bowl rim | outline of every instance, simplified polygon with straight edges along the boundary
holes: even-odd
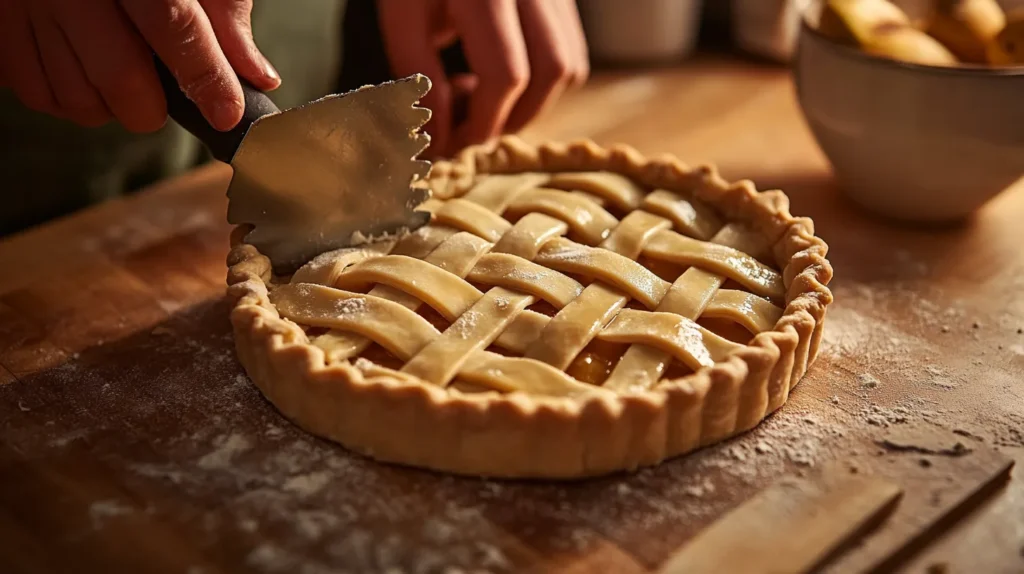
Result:
[[[1011,66],[1007,65],[987,65],[968,63],[961,63],[956,66],[941,66],[912,63],[876,55],[866,52],[857,47],[839,43],[821,33],[809,20],[811,6],[816,2],[812,2],[802,11],[800,20],[801,36],[809,35],[818,42],[828,45],[830,49],[840,56],[859,60],[869,65],[879,66],[894,69],[903,69],[937,75],[948,75],[980,78],[985,77],[1024,77],[1024,65]]]

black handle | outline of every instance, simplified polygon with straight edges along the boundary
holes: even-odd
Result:
[[[280,111],[268,95],[252,86],[245,79],[239,78],[244,96],[245,108],[242,119],[232,130],[223,132],[212,127],[194,103],[182,92],[176,79],[160,58],[155,57],[156,68],[167,102],[168,115],[202,142],[210,151],[215,158],[226,163],[230,162],[241,143],[247,131],[256,120],[266,115]]]

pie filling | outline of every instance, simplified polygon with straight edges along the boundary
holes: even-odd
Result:
[[[389,374],[399,379],[446,387],[455,393],[520,392],[539,395],[571,396],[642,391],[716,363],[763,331],[771,330],[782,315],[785,296],[782,275],[771,265],[767,239],[737,223],[724,223],[713,210],[679,194],[662,189],[646,190],[625,176],[607,172],[484,174],[450,197],[429,199],[419,209],[432,212],[432,223],[414,233],[370,245],[324,253],[289,277],[272,283],[269,296],[281,316],[303,327],[310,342],[324,351],[329,362],[349,361],[367,374]],[[447,196],[449,191],[435,189],[435,196]]]

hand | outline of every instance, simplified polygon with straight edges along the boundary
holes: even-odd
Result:
[[[433,87],[422,102],[434,112],[426,130],[432,135],[431,152],[448,155],[464,146],[485,141],[502,133],[518,131],[558,98],[565,89],[582,84],[589,74],[587,46],[574,0],[377,0],[381,31],[393,74],[398,78],[421,72],[431,79]],[[461,40],[473,77],[447,78],[438,51],[457,37]],[[468,95],[468,119],[453,133],[453,101],[460,95]]]
[[[0,0],[0,86],[9,86],[27,107],[87,126],[99,126],[116,117],[130,132],[149,132],[160,128],[166,122],[166,104],[153,62],[154,51],[165,63],[214,128],[228,131],[240,121],[244,107],[242,91],[235,71],[259,89],[270,90],[280,85],[278,75],[254,44],[250,22],[251,0]]]

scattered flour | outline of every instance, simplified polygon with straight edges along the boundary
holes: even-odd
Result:
[[[100,353],[123,357],[119,363],[90,360],[91,354],[46,371],[56,394],[74,386],[77,400],[21,404],[46,416],[36,426],[4,435],[11,448],[61,457],[75,455],[58,449],[77,447],[76,437],[94,437],[87,449],[126,480],[126,489],[135,492],[166,492],[195,504],[163,505],[151,511],[170,527],[215,539],[226,536],[256,546],[229,550],[245,569],[257,574],[349,572],[520,572],[528,558],[490,514],[537,497],[543,486],[523,488],[492,481],[456,480],[449,477],[376,463],[302,432],[272,408],[245,376],[235,357],[225,301],[193,305],[171,321],[123,339],[112,339]],[[85,525],[109,529],[150,510],[131,507],[132,500],[98,500],[82,512]],[[592,498],[564,502],[568,512],[599,512]],[[155,420],[171,434],[153,437],[138,430],[152,428]],[[266,534],[274,543],[258,547],[261,535]],[[117,448],[121,444],[134,444],[137,448]],[[622,496],[631,504],[632,492]],[[16,398],[10,409],[17,413]]]
[[[245,557],[246,565],[255,572],[335,573],[338,563],[353,571],[440,572],[512,572],[512,564],[501,548],[490,541],[502,539],[478,507],[489,499],[509,497],[501,483],[479,482],[479,493],[462,502],[452,497],[466,497],[466,483],[456,484],[450,476],[419,475],[404,489],[393,484],[394,479],[404,482],[400,472],[349,453],[290,428],[282,430],[275,418],[256,434],[265,441],[269,430],[279,445],[262,456],[237,456],[256,448],[250,434],[237,432],[208,435],[198,431],[179,438],[180,444],[191,447],[206,442],[209,450],[199,452],[192,460],[162,465],[135,465],[131,467],[140,477],[166,481],[184,493],[230,492],[216,508],[208,510],[201,520],[211,530],[231,524],[240,531],[252,533],[258,530],[274,533],[275,541],[252,548]],[[323,552],[310,555],[304,548],[324,542]],[[395,528],[381,528],[381,524],[394,524]],[[296,436],[295,440],[280,440],[285,436]],[[422,490],[419,481],[427,481]]]
[[[295,522],[298,532],[303,536],[311,540],[317,540],[321,538],[325,532],[328,532],[337,527],[341,520],[336,514],[324,511],[300,511],[295,514]]]
[[[933,416],[920,404],[829,409],[829,417],[793,408],[792,404],[740,438],[635,474],[571,487],[454,479],[373,463],[297,431],[266,406],[257,410],[259,419],[230,407],[246,397],[259,406],[258,394],[234,363],[229,332],[226,338],[192,338],[180,334],[154,341],[153,353],[167,348],[203,367],[193,382],[176,373],[173,382],[142,369],[112,383],[110,401],[125,401],[145,417],[156,410],[217,413],[177,438],[155,446],[160,464],[145,460],[124,461],[140,481],[157,481],[196,498],[217,496],[217,506],[201,510],[196,523],[234,527],[243,532],[275,532],[275,543],[255,547],[245,559],[251,569],[258,572],[328,573],[331,565],[346,564],[352,571],[517,571],[515,551],[494,545],[506,537],[491,524],[497,515],[527,522],[508,526],[516,536],[537,536],[567,550],[584,553],[603,538],[594,533],[659,532],[664,526],[716,515],[719,497],[736,484],[755,485],[768,478],[818,465],[844,430],[832,421],[831,412],[881,427]],[[883,321],[870,318],[869,311],[838,307],[829,316],[841,329],[826,329],[823,352],[865,358],[860,367],[886,377],[886,390],[904,377],[889,373],[892,361],[917,340]],[[102,501],[89,510],[94,522],[133,510],[114,501]],[[1011,444],[1024,438],[1009,427],[992,442]],[[954,323],[942,310],[925,308],[920,317]],[[69,385],[92,375],[68,372]],[[908,382],[923,376],[917,366]],[[930,378],[949,376],[925,370]],[[146,381],[137,391],[129,382]],[[839,394],[831,398],[839,406]]]
[[[321,490],[330,482],[332,477],[330,472],[324,471],[312,472],[312,473],[296,475],[285,481],[282,488],[286,491],[294,493],[300,496],[309,496]]]
[[[935,301],[945,299],[935,286],[905,275],[906,266],[901,263],[899,278],[885,283],[848,283],[834,286],[833,291],[837,300],[843,299],[844,305],[831,310],[823,335],[821,353],[853,358],[869,365],[876,361],[889,361],[906,355],[910,349],[927,347],[927,341],[910,334],[919,328],[950,331],[950,324],[965,324],[967,313],[960,301],[940,304]],[[909,321],[894,323],[890,318],[897,309],[902,313],[910,312]]]
[[[910,410],[903,406],[898,406],[891,408],[883,407],[876,404],[872,404],[861,410],[861,414],[864,421],[871,425],[885,427],[895,424],[899,424],[907,422],[911,414]]]
[[[141,476],[163,480],[175,484],[182,484],[186,479],[186,473],[181,470],[175,470],[164,465],[144,464],[134,464],[129,467],[131,471]]]
[[[158,299],[157,302],[158,306],[165,312],[169,314],[174,314],[186,307],[186,303],[182,301],[177,301]]]
[[[89,515],[95,530],[103,527],[107,519],[134,513],[134,508],[116,500],[100,500],[92,503],[89,508]]]
[[[1024,415],[1017,413],[1012,413],[1006,412],[1001,415],[994,418],[994,422],[993,443],[998,446],[1018,448],[1024,448]]]
[[[862,373],[857,375],[857,382],[862,388],[871,389],[877,388],[880,384],[880,381],[873,375],[869,373]]]
[[[927,365],[924,369],[926,377],[922,382],[925,384],[948,390],[954,389],[958,387],[959,383],[955,381],[944,373],[942,369],[933,365]]]
[[[220,437],[216,442],[216,449],[206,454],[197,461],[197,466],[204,469],[217,469],[227,467],[235,456],[248,450],[252,447],[251,441],[241,434],[234,433]]]
[[[251,550],[246,559],[246,563],[250,566],[273,572],[278,571],[291,570],[297,563],[297,557],[275,545],[267,543],[263,543]]]
[[[699,463],[703,466],[716,468],[744,482],[752,482],[761,476],[773,476],[782,472],[787,464],[803,467],[814,467],[825,442],[844,434],[839,425],[825,423],[817,415],[810,413],[779,412],[770,417],[749,433],[722,447],[709,449],[709,454]]]
[[[477,327],[477,324],[480,319],[480,315],[478,311],[468,310],[459,317],[445,332],[450,332],[455,336],[463,339],[469,337]]]
[[[520,281],[527,283],[538,283],[543,277],[541,273],[533,270],[516,267],[513,267],[509,272],[509,280]]]
[[[354,367],[362,371],[366,371],[371,370],[376,368],[375,363],[363,357],[357,357],[353,364]]]
[[[958,388],[959,384],[948,379],[941,377],[935,377],[928,380],[928,383],[937,387],[945,389],[953,389]]]
[[[63,448],[74,442],[78,441],[87,437],[91,434],[89,430],[85,429],[75,429],[61,436],[56,437],[49,441],[49,445],[56,448]]]
[[[239,528],[245,532],[252,533],[257,531],[259,527],[259,524],[257,520],[250,518],[243,518],[238,520],[238,524]]]
[[[351,315],[363,313],[367,310],[367,300],[363,297],[354,297],[346,299],[340,299],[334,302],[334,310],[340,315]]]
[[[696,498],[700,498],[715,491],[715,485],[710,479],[706,478],[699,484],[687,486],[683,491],[688,495]]]

